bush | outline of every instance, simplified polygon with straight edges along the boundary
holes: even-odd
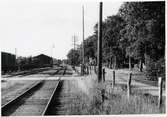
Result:
[[[157,72],[158,77],[162,77],[163,80],[165,80],[165,60],[166,59],[162,58],[156,62]]]
[[[158,77],[162,77],[164,81],[165,79],[165,60],[166,59],[162,58],[157,61],[153,61],[151,58],[147,58],[146,69],[146,75],[149,80],[157,81],[158,79]]]

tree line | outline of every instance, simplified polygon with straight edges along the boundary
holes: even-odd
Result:
[[[127,68],[131,69],[138,68],[140,72],[145,72],[147,77],[152,80],[157,80],[157,77],[161,76],[165,79],[165,2],[159,2],[127,2],[123,3],[119,9],[118,13],[115,15],[109,16],[103,21],[102,28],[103,32],[102,33],[102,46],[103,64],[111,68],[117,69],[118,68]],[[98,28],[98,24],[95,24],[94,29],[94,33],[87,38],[84,42],[84,47],[85,53],[84,57],[86,62],[89,62],[89,58],[96,59],[97,55],[97,50]],[[78,49],[74,50],[70,50],[67,56],[70,63],[77,65],[81,63],[82,59],[81,53],[82,43]]]

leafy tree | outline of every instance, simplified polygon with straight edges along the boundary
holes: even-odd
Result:
[[[85,55],[83,55],[87,58],[90,58],[95,59],[96,58],[97,44],[97,40],[96,35],[91,35],[93,36],[90,36],[86,39],[84,44],[85,50]]]
[[[161,46],[161,52],[160,56],[163,56],[164,48],[164,43],[163,45],[164,39],[164,14],[164,2],[125,2],[119,10],[119,15],[124,18],[127,23],[127,24],[125,27],[125,31],[124,39],[128,39],[125,41],[128,42],[129,46],[127,46],[127,54],[137,59],[141,60],[141,64],[143,62],[144,58],[144,54],[148,54],[148,55],[153,57],[154,58],[156,56],[152,56],[153,54],[158,52],[159,51],[158,48],[160,44]],[[151,50],[152,51],[147,51],[147,50]],[[153,52],[155,53],[150,53]],[[159,27],[160,25],[160,29]]]
[[[122,37],[122,42],[125,42],[126,52],[126,54],[136,59],[140,60],[140,71],[142,71],[142,63],[144,63],[149,67],[149,65],[150,64],[157,61],[161,58],[163,58],[165,53],[165,2],[125,2],[119,10],[119,15],[126,21],[126,25],[124,29],[121,31]],[[146,58],[150,58],[151,59],[146,59]],[[146,64],[146,63],[150,63],[149,64]]]
[[[116,15],[110,16],[106,18],[102,25],[102,47],[103,63],[110,63],[116,67],[120,67],[126,64],[129,57],[129,69],[137,61],[139,64],[140,71],[144,70],[142,66],[144,62],[147,69],[148,76],[151,77],[156,74],[158,76],[164,74],[164,68],[165,44],[165,2],[125,2],[121,7]],[[85,59],[92,58],[97,58],[97,49],[98,27],[97,22],[94,27],[94,34],[89,36],[84,42],[85,48]],[[72,52],[72,50],[68,53],[68,57],[72,64],[78,64],[80,59],[82,59],[79,52],[82,49],[80,48]],[[75,52],[76,54],[71,54]],[[71,56],[73,55],[76,57]]]
[[[124,28],[125,23],[123,19],[117,15],[112,15],[114,16],[107,17],[107,20],[106,18],[104,25],[105,23],[105,29],[102,31],[104,31],[103,38],[103,48],[104,52],[103,53],[104,59],[107,59],[105,60],[112,62],[110,63],[114,63],[114,68],[118,67],[121,64],[117,64],[122,62],[124,57],[123,52],[123,48],[121,48],[120,43],[119,44],[121,37],[120,30]],[[114,58],[113,60],[111,59]]]
[[[79,65],[81,61],[80,60],[80,54],[79,50],[77,50],[71,49],[68,53],[67,58],[68,56],[69,64],[74,65]]]

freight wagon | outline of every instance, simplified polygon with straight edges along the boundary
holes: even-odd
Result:
[[[9,71],[15,71],[17,67],[16,66],[16,56],[13,54],[8,53],[4,52],[1,52],[1,67],[2,73],[5,73]]]
[[[52,67],[53,63],[53,59],[50,57],[46,55],[42,54],[39,55],[31,58],[29,57],[30,58],[22,57],[18,57],[18,58],[16,61],[16,56],[12,54],[4,52],[1,52],[1,66],[2,74],[10,71],[14,71],[18,70],[18,67],[20,71],[24,70],[28,70],[36,68],[48,67]]]

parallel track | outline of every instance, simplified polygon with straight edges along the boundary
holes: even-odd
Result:
[[[22,77],[36,74],[40,73],[43,74],[43,73],[41,72],[46,71],[50,69],[52,68],[39,68],[37,69],[36,67],[35,69],[23,71],[16,73],[11,74],[3,78],[15,77],[18,76],[18,77]],[[56,75],[62,68],[58,69],[57,70],[57,71],[53,73],[49,74],[50,75]],[[2,77],[3,77],[3,76],[2,75]]]
[[[51,81],[40,81],[38,82],[18,96],[17,97],[6,104],[4,104],[1,108],[2,116],[15,115],[23,115],[21,116],[28,115],[26,116],[34,115],[47,115],[47,113],[49,109],[52,102],[53,98],[55,95],[57,89],[61,83],[60,78],[59,76],[59,80],[55,82]],[[31,105],[30,106],[29,108],[31,109],[31,106],[35,106],[36,102],[39,107],[41,104],[40,111],[42,112],[38,113],[33,114],[35,113],[32,112],[32,114],[30,110],[29,114],[28,112],[25,112],[19,111],[15,113],[16,110],[19,109],[25,111],[27,110],[27,105]],[[64,69],[62,69],[59,71],[63,70],[62,75],[64,75],[66,71],[67,68],[65,66]],[[43,94],[47,96],[44,99],[38,95]],[[49,84],[46,83],[49,82]],[[36,100],[33,99],[36,98]],[[42,91],[43,88],[43,93]],[[49,92],[46,92],[47,91]],[[40,99],[41,98],[43,99]],[[23,109],[20,109],[21,108]],[[16,114],[13,114],[14,113]]]
[[[56,91],[57,91],[61,88],[62,84],[62,81],[61,81],[59,76],[59,83],[55,89],[54,90],[48,102],[47,107],[46,105],[44,112],[43,110],[42,116],[50,115],[49,114],[52,107],[52,104],[54,100],[56,95]],[[67,67],[64,67],[64,71],[62,68],[63,72],[62,71],[63,74],[61,75],[64,75],[67,69]]]
[[[1,110],[2,116],[7,115],[4,113],[6,113],[9,108],[10,108],[20,100],[28,94],[37,88],[43,81],[40,81],[36,83],[29,88],[25,91],[16,97],[14,99],[3,105],[2,104]]]

